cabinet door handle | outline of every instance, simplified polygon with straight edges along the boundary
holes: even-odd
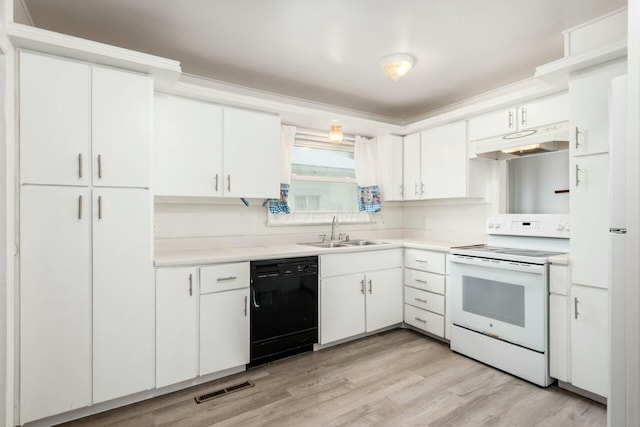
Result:
[[[369,293],[372,294],[372,279],[371,279],[368,281],[369,285]]]
[[[513,126],[513,111],[509,111],[508,120],[508,127],[511,129]]]
[[[416,181],[415,185],[414,192],[417,197],[418,194],[418,184]]]
[[[226,277],[221,277],[217,278],[217,282],[229,281],[236,280],[237,278],[237,276],[230,276]]]
[[[102,201],[101,203],[102,197],[100,196],[98,196],[98,218],[99,220],[102,219]]]
[[[81,195],[79,195],[78,200],[78,220],[81,220],[82,218],[82,206],[83,196]]]
[[[360,283],[361,283],[361,292],[364,296],[365,292],[365,279],[362,279]]]
[[[427,260],[415,259],[416,262],[421,263],[428,263],[428,261]]]
[[[415,320],[425,324],[427,323],[427,321],[423,319],[418,317],[414,317]]]
[[[414,298],[414,300],[419,302],[424,303],[425,303],[426,305],[427,301],[428,300],[417,298],[418,297]]]
[[[578,164],[576,164],[575,167],[575,186],[578,187],[581,181],[580,182],[579,175],[580,169]]]
[[[189,295],[192,296],[193,294],[193,280],[192,274],[189,274]]]
[[[231,175],[229,174],[227,179],[228,181],[227,191],[231,192]]]
[[[246,318],[248,313],[247,308],[247,304],[248,298],[245,294],[244,299],[244,315]]]
[[[98,178],[101,179],[102,177],[102,167],[101,154],[98,154],[97,158],[98,166]]]
[[[425,191],[424,190],[425,184],[421,182],[421,195],[423,195]]]
[[[526,120],[527,122],[526,115],[527,112],[525,108],[521,108],[521,123],[523,126],[526,125]]]
[[[82,164],[82,153],[79,153],[78,156],[78,177],[81,178],[83,177]]]
[[[400,194],[402,195],[404,194],[403,191],[404,191],[403,184],[400,184],[399,186],[400,190]]]
[[[578,319],[578,314],[579,316],[578,309],[578,304],[579,302],[577,297],[574,297],[574,318],[577,319]]]
[[[578,127],[576,125],[575,130],[575,149],[578,149],[579,145],[580,145],[579,140],[579,136],[581,132],[580,132]]]
[[[219,174],[216,174],[215,177],[215,190],[217,193],[219,186]]]

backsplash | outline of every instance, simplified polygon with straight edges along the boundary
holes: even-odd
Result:
[[[319,234],[329,234],[330,224],[290,226],[266,226],[266,209],[259,204],[247,206],[224,202],[220,203],[155,203],[156,250],[164,245],[163,241],[179,239],[205,239],[214,238],[220,245],[231,246],[236,243],[242,246],[252,239],[280,243],[317,240]],[[485,241],[485,222],[491,211],[491,204],[482,202],[468,203],[451,203],[438,204],[388,204],[383,206],[382,212],[373,216],[375,222],[370,224],[340,224],[336,232],[348,234],[355,238],[373,238],[412,237],[439,240],[462,240]]]

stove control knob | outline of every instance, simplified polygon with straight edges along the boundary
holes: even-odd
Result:
[[[498,229],[502,226],[501,225],[500,223],[496,223],[494,227],[497,229]]]
[[[556,228],[559,231],[561,231],[565,229],[565,228],[564,224],[558,224]]]
[[[570,230],[570,226],[571,225],[567,224],[566,225],[564,228],[565,231],[569,232]]]
[[[492,223],[488,223],[488,228],[490,228],[490,229],[494,227],[494,224]]]

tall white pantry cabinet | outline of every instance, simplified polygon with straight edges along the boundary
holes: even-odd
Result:
[[[20,422],[24,423],[152,388],[154,384],[154,301],[152,243],[152,200],[149,192],[153,86],[152,79],[144,75],[23,51],[20,55],[19,113],[20,149],[20,275],[19,364]]]

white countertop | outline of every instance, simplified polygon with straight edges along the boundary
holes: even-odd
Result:
[[[213,264],[293,257],[312,256],[327,254],[372,251],[406,247],[410,248],[446,252],[452,247],[470,245],[479,242],[441,241],[422,239],[374,239],[389,242],[382,245],[324,248],[320,248],[297,243],[241,247],[228,247],[170,250],[155,251],[155,267],[161,267]]]

